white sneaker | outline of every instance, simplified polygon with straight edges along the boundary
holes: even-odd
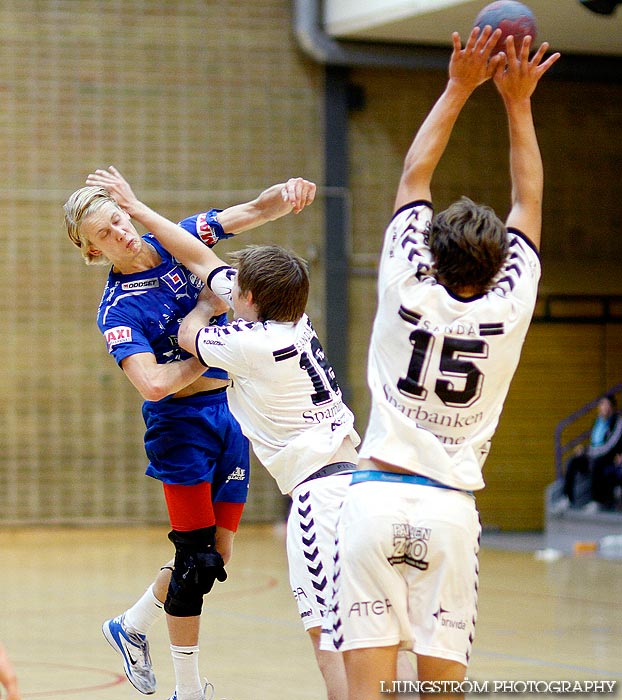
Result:
[[[203,695],[201,700],[213,700],[215,692],[214,686],[205,679],[205,685],[203,691]],[[169,700],[178,700],[176,690]],[[209,690],[209,695],[207,694]]]
[[[591,501],[581,508],[581,512],[589,514],[599,513],[600,509],[600,504],[595,501]]]
[[[140,692],[144,694],[154,694],[156,689],[156,681],[149,652],[149,645],[145,635],[127,631],[124,625],[124,614],[105,622],[102,627],[103,635],[109,643],[122,657],[125,674],[132,685]]]
[[[560,498],[552,502],[549,508],[549,512],[553,515],[557,515],[563,513],[568,510],[571,504],[567,496],[561,496]]]

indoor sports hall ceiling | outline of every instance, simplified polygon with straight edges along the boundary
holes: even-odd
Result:
[[[324,31],[335,39],[422,45],[449,46],[452,31],[457,30],[465,39],[479,10],[487,4],[486,0],[324,0],[323,7]],[[549,41],[552,49],[568,53],[602,56],[622,56],[622,5],[606,0],[591,0],[615,8],[612,15],[599,14],[591,11],[577,0],[525,0],[537,18],[539,41]]]

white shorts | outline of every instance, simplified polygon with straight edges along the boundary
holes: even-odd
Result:
[[[287,523],[287,549],[290,583],[305,630],[322,626],[327,613],[330,596],[333,586],[334,559],[336,528],[340,508],[351,479],[351,473],[339,473],[334,475],[315,479],[300,484],[292,492],[292,504]]]
[[[481,530],[474,497],[467,492],[410,483],[383,482],[374,480],[354,483],[349,487],[341,510],[338,532],[335,586],[328,623],[324,630],[321,648],[343,651],[362,648],[398,645],[419,654],[452,660],[468,665],[477,614],[478,562],[479,540]]]

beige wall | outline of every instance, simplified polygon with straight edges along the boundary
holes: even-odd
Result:
[[[253,195],[266,185],[296,174],[323,181],[323,69],[301,53],[291,32],[291,3],[287,0],[194,1],[140,0],[6,0],[0,9],[1,168],[0,191],[1,244],[0,315],[5,353],[0,374],[4,393],[0,463],[0,521],[159,521],[165,516],[158,484],[145,477],[140,399],[106,353],[94,321],[106,270],[85,267],[63,234],[61,205],[91,169],[115,163],[150,204],[176,219],[208,205],[225,206]],[[534,107],[547,173],[543,290],[620,292],[621,226],[620,170],[622,121],[621,87],[549,81],[540,86]],[[606,349],[583,361],[576,358],[577,336],[601,339],[604,329],[533,326],[486,471],[488,488],[480,500],[484,523],[532,529],[542,524],[542,488],[553,477],[552,430],[555,422],[622,376],[619,327],[607,328]],[[366,109],[351,115],[352,263],[358,274],[351,276],[350,374],[359,428],[363,431],[369,405],[364,379],[367,338],[374,311],[374,267],[404,154],[416,127],[442,88],[445,74],[366,69],[352,71],[352,79],[366,90]],[[504,118],[494,91],[485,86],[464,111],[435,182],[435,200],[441,208],[462,192],[505,211],[509,202]],[[311,261],[314,289],[309,310],[321,335],[326,311],[323,307],[323,196],[313,210],[247,237],[246,241],[278,240],[297,249]],[[270,479],[256,467],[247,518],[259,521],[283,517],[284,507]]]

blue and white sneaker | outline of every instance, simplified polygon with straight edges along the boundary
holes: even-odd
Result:
[[[205,687],[204,685],[202,700],[213,700],[215,692],[214,686],[205,679]],[[176,690],[169,700],[177,700],[177,695]],[[208,694],[209,691],[209,696]]]
[[[145,635],[127,631],[124,627],[124,614],[103,623],[102,630],[105,637],[114,650],[120,654],[123,660],[124,671],[130,683],[140,692],[148,695],[156,692],[156,681],[149,652],[149,645]]]

